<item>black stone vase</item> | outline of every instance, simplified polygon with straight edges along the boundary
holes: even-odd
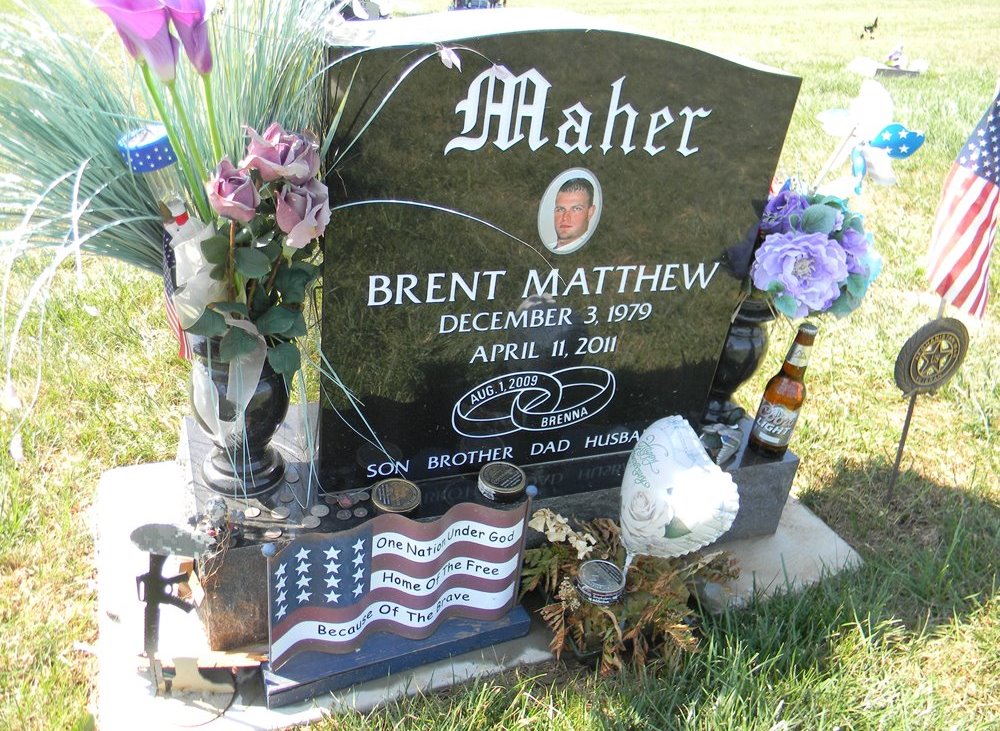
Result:
[[[195,404],[195,378],[211,378],[219,395],[213,406],[222,422],[236,421],[236,406],[229,398],[229,363],[220,361],[219,352],[220,338],[191,337],[193,353],[200,365],[193,364],[189,392],[195,421],[212,442],[212,448],[200,467],[205,485],[215,492],[233,497],[258,497],[272,492],[282,483],[285,467],[284,459],[270,442],[286,416],[289,407],[290,395],[283,376],[275,372],[265,359],[259,380],[240,421],[228,435],[215,434]]]
[[[755,373],[767,351],[768,339],[766,324],[774,320],[775,316],[768,302],[764,300],[747,298],[740,305],[735,318],[729,328],[710,391],[708,404],[702,422],[736,425],[746,412],[731,402],[732,394]]]

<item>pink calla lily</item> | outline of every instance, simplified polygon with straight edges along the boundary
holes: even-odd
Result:
[[[187,26],[193,26],[203,22],[207,11],[207,4],[205,0],[158,0],[159,4],[166,8],[175,23],[181,23]]]
[[[177,58],[178,42],[169,32],[169,16],[161,0],[91,0],[92,4],[107,15],[111,20],[122,39],[126,49],[136,60],[145,60],[158,78],[165,82],[171,82],[175,77],[175,70]]]
[[[191,63],[200,74],[211,73],[213,62],[206,18],[206,0],[160,0],[169,16]]]

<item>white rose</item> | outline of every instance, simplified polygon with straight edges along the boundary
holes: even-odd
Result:
[[[636,539],[625,543],[638,543],[643,539],[659,539],[663,537],[665,527],[673,518],[673,510],[669,503],[664,499],[665,495],[658,495],[652,491],[646,490],[636,490],[632,495],[621,516],[621,525],[623,537]]]

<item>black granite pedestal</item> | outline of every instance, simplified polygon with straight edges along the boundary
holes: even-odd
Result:
[[[736,454],[723,468],[732,475],[737,485],[740,505],[738,514],[732,526],[715,544],[720,544],[733,540],[769,535],[776,531],[786,501],[790,492],[799,462],[797,455],[789,451],[780,459],[762,457],[747,448],[750,420],[745,418],[742,423],[743,440]],[[587,520],[602,517],[617,518],[620,512],[620,486],[586,492],[544,496],[534,502],[537,507],[546,507],[566,517]],[[591,470],[613,471],[619,482],[624,470],[624,463],[604,466],[596,462]],[[536,533],[533,537],[540,542],[541,536]],[[580,471],[584,472],[588,469],[581,466]],[[533,538],[529,534],[529,546]]]
[[[258,547],[266,541],[280,542],[308,532],[347,530],[375,514],[367,491],[354,491],[348,494],[324,494],[315,479],[311,465],[306,456],[303,418],[289,418],[273,441],[282,452],[288,466],[286,480],[271,494],[252,498],[225,496],[231,516],[235,519],[243,545],[227,550],[224,560],[210,559],[199,566],[205,596],[199,608],[212,649],[227,650],[267,642],[265,560]],[[620,485],[628,452],[580,460],[562,472],[545,465],[526,468],[529,482],[536,482],[540,491],[532,507],[549,508],[571,519],[590,520],[599,517],[617,518],[620,510],[620,487],[588,488],[594,485]],[[781,459],[761,458],[747,448],[748,420],[743,421],[744,442],[726,468],[739,488],[740,508],[732,527],[713,545],[775,533],[799,463],[798,457],[789,450]],[[206,501],[220,496],[206,488],[198,467],[211,446],[207,438],[190,419],[185,420],[178,457],[200,513]],[[439,517],[454,502],[486,502],[476,487],[476,475],[450,479],[447,485],[424,493],[438,495],[438,501],[426,500],[416,518]],[[530,530],[527,539],[528,547],[541,544],[542,535]]]

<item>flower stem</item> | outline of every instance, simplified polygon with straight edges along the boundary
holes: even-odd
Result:
[[[145,84],[162,123],[167,131],[168,138],[188,185],[189,193],[203,221],[210,221],[210,214],[200,181],[187,155],[186,150],[182,147],[171,119],[167,112],[166,106],[147,63],[139,63]]]
[[[226,279],[228,299],[232,302],[236,301],[235,268],[235,253],[236,247],[235,238],[236,222],[230,220],[229,253],[227,263]]]
[[[171,95],[187,144],[189,153],[192,157],[200,180],[207,175],[208,171],[192,131],[185,108],[177,92],[175,81],[165,83]],[[203,186],[198,186],[199,210],[204,216],[203,220],[209,220],[210,211]]]
[[[216,161],[221,160],[224,155],[218,128],[210,73],[201,74],[206,105],[206,115],[208,122],[214,157]]]
[[[265,293],[271,292],[276,277],[281,264],[283,260],[283,256],[279,256],[272,267],[269,277],[265,286]]]

